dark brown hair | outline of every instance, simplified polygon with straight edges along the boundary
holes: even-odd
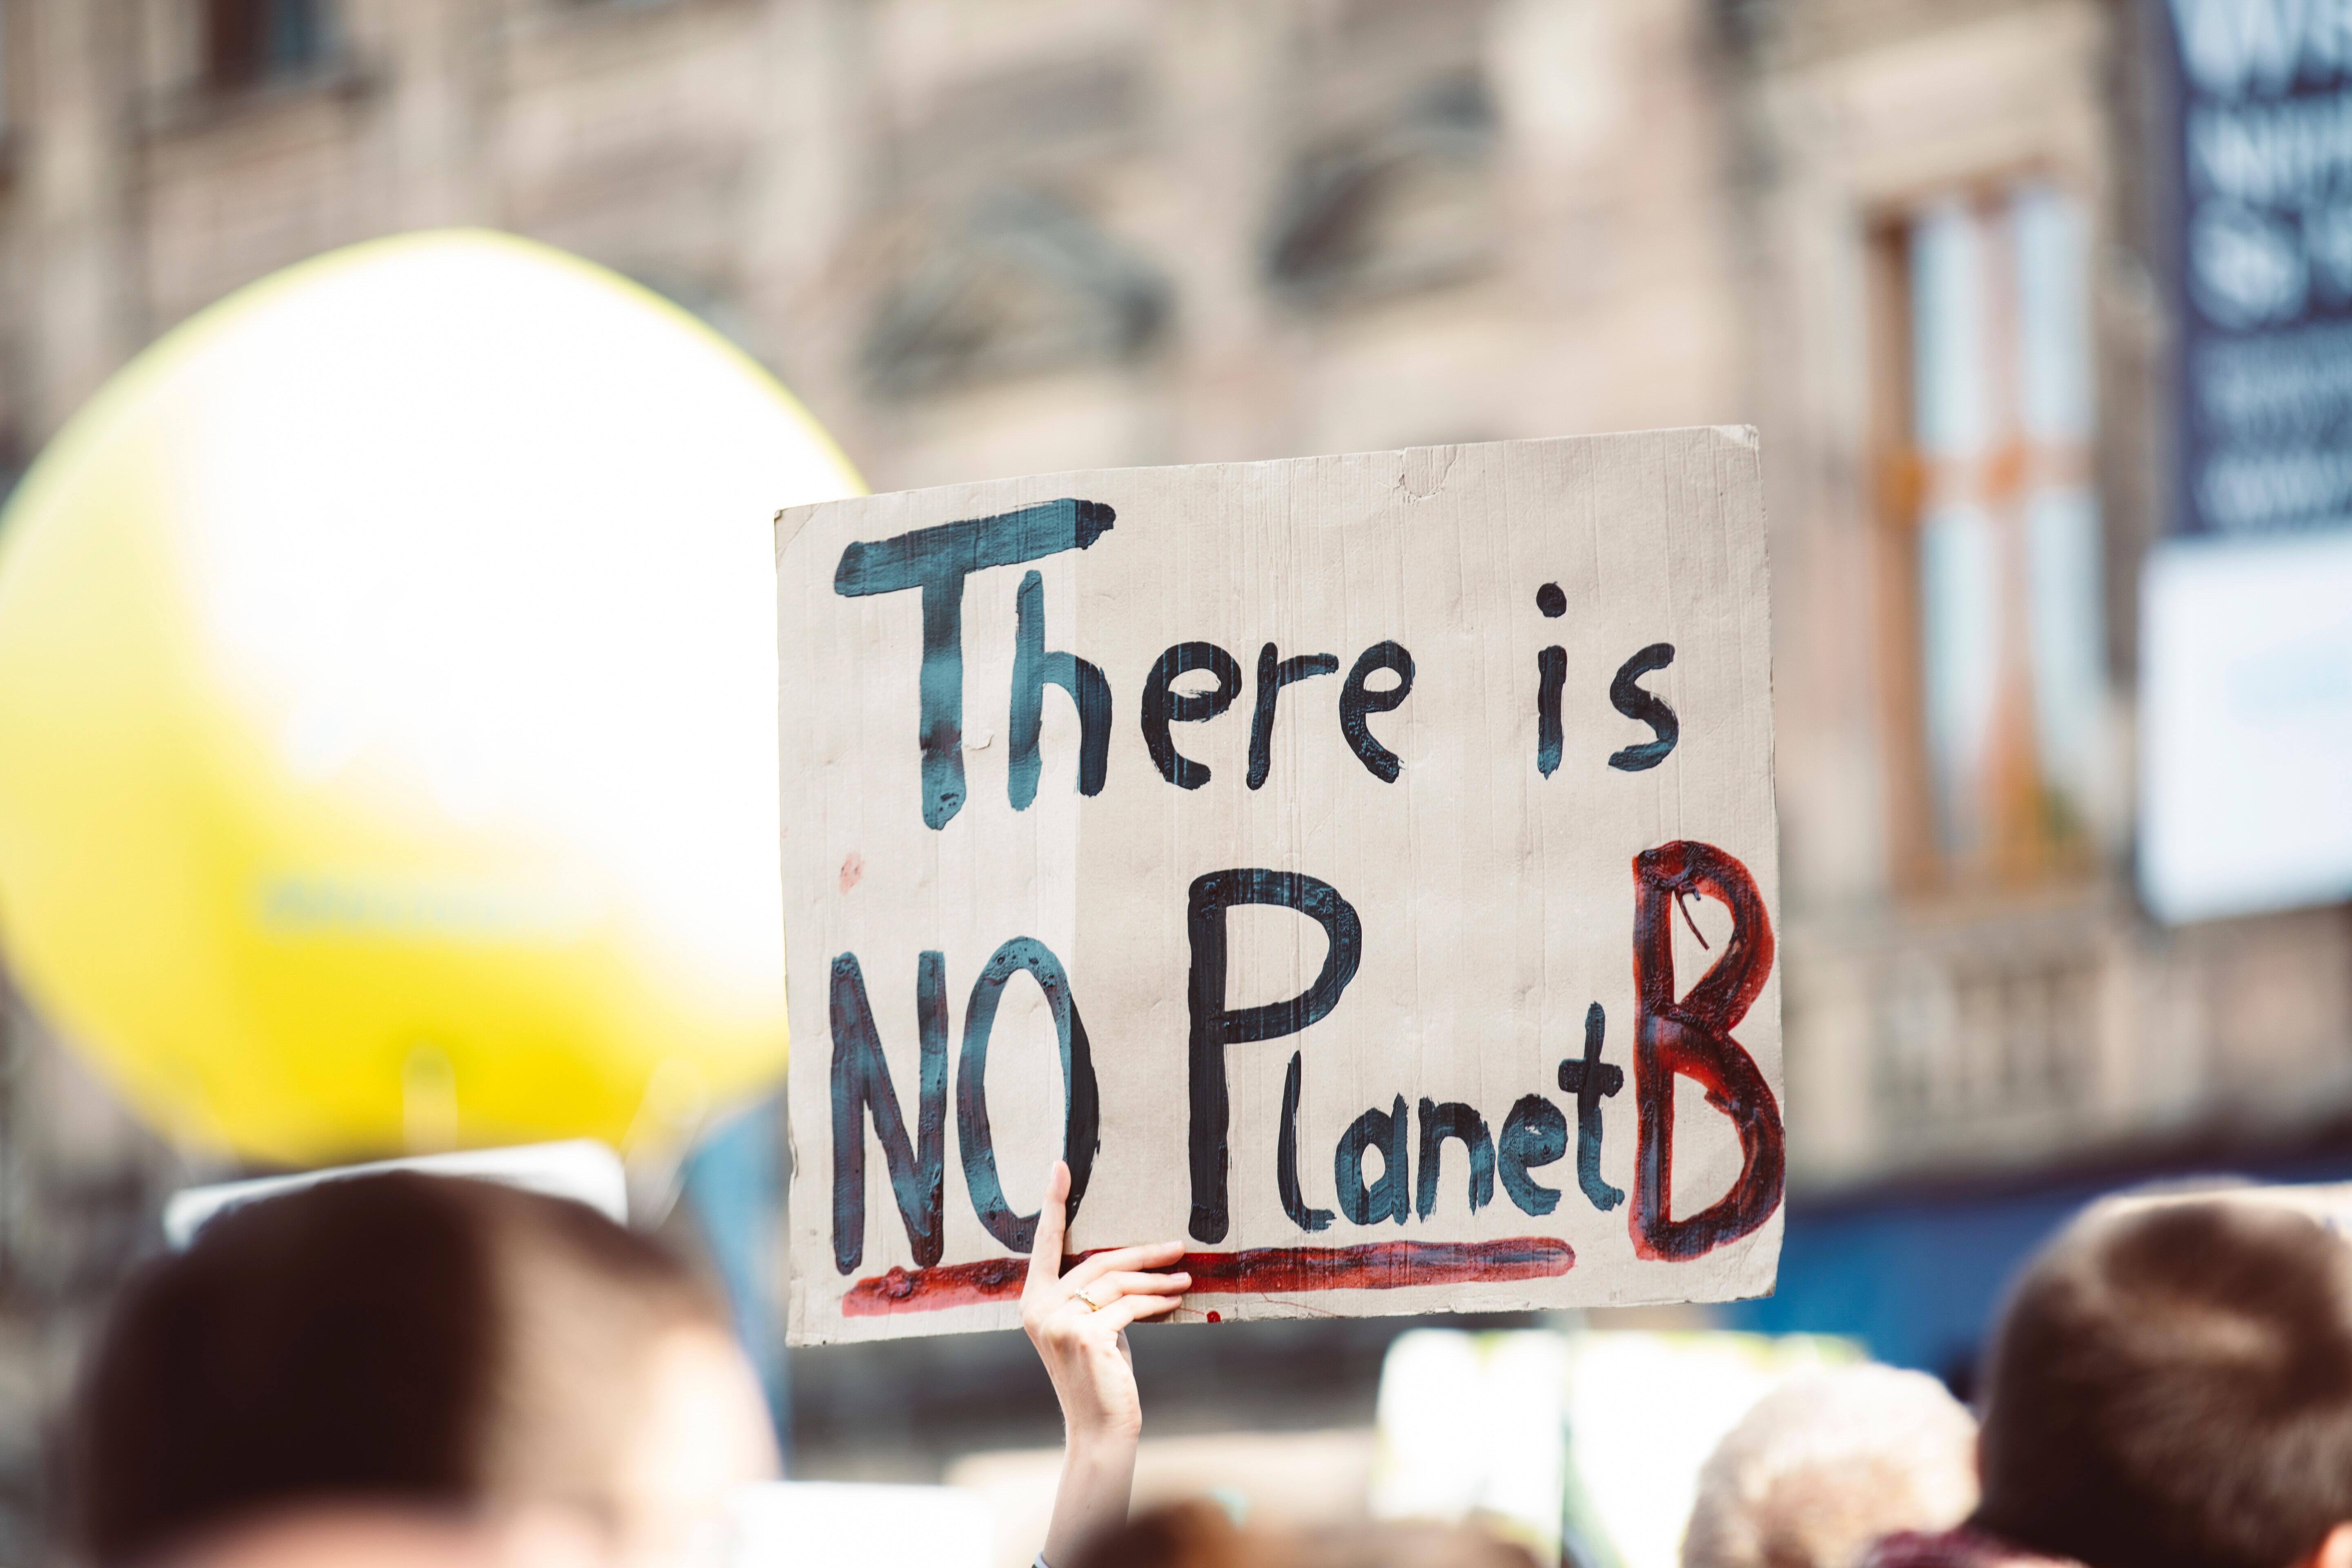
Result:
[[[1535,1568],[1533,1556],[1525,1549],[1474,1526],[1402,1521],[1343,1528],[1301,1531],[1235,1526],[1216,1502],[1196,1500],[1151,1510],[1111,1530],[1082,1549],[1073,1568]]]
[[[69,1529],[96,1568],[141,1563],[206,1533],[274,1509],[333,1500],[459,1507],[520,1495],[604,1508],[617,1442],[633,1413],[636,1369],[661,1328],[716,1319],[700,1286],[667,1251],[578,1204],[475,1181],[400,1173],[335,1180],[232,1210],[207,1225],[186,1252],[158,1260],[127,1286],[88,1365],[73,1414],[67,1459]]]
[[[1989,1366],[1980,1442],[1983,1498],[1977,1522],[2021,1546],[2106,1568],[2285,1568],[2316,1548],[2335,1524],[2352,1521],[2352,1247],[2311,1218],[2284,1206],[2247,1197],[2168,1201],[2094,1212],[2071,1226],[2033,1262],[2007,1307]]]

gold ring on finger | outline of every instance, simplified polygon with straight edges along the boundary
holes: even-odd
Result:
[[[1098,1310],[1109,1303],[1094,1296],[1094,1287],[1090,1285],[1077,1293],[1076,1299],[1083,1302],[1088,1311]]]

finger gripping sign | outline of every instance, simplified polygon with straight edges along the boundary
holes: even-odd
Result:
[[[1784,1178],[1765,524],[1754,433],[1712,428],[996,481],[792,508],[777,515],[783,868],[793,1033],[792,1336],[807,1343],[1013,1326],[1053,1159],[1068,1163],[1071,1255],[1178,1239],[1190,1321],[1738,1299],[1772,1288]]]

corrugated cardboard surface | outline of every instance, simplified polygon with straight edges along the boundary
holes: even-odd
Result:
[[[1010,1300],[935,1308],[901,1276],[860,1296],[908,1309],[845,1314],[844,1293],[919,1266],[869,1119],[862,1237],[846,1273],[835,1251],[832,981],[837,959],[854,953],[910,1140],[919,1116],[918,954],[945,955],[944,1266],[1013,1256],[977,1218],[960,1144],[955,1082],[975,978],[1009,938],[1034,938],[1059,961],[1091,1045],[1101,1139],[1072,1248],[1183,1237],[1193,1251],[1563,1239],[1574,1266],[1550,1278],[1193,1296],[1188,1314],[1237,1318],[1732,1299],[1771,1288],[1781,1216],[1685,1260],[1638,1257],[1633,1239],[1636,854],[1680,839],[1711,845],[1745,867],[1777,927],[1768,578],[1758,447],[1752,430],[1705,428],[1227,465],[1083,472],[944,488],[790,509],[778,517],[783,857],[793,1043],[793,1336],[801,1342],[1001,1327],[1016,1321]],[[1329,1014],[1294,1036],[1227,1047],[1229,1227],[1213,1241],[1186,1234],[1193,1215],[1187,898],[1195,879],[1230,867],[1303,873],[1335,888],[1361,921],[1360,966]],[[921,593],[836,593],[845,547],[1067,498],[1108,505],[1116,520],[1087,546],[971,574],[961,590],[963,804],[941,826],[926,825],[919,740]],[[1497,1137],[1516,1103],[1534,1094],[1563,1113],[1566,1156],[1530,1173],[1561,1195],[1550,1214],[1530,1215],[1503,1190],[1474,1213],[1465,1143],[1444,1141],[1431,1214],[1357,1226],[1335,1202],[1335,1150],[1351,1121],[1404,1100],[1418,1186],[1423,1099],[1469,1105]],[[1031,1215],[1063,1136],[1063,1070],[1040,987],[1020,975],[1003,986],[984,1072],[994,1157],[1010,1208]],[[1029,571],[1042,576],[1043,645],[1099,666],[1112,695],[1109,751],[1100,794],[1078,794],[1080,721],[1069,696],[1047,687],[1036,799],[1016,812],[1007,785],[1017,594]],[[1192,790],[1163,778],[1139,721],[1147,678],[1167,647],[1196,640],[1227,650],[1244,684],[1221,717],[1171,728],[1174,749],[1210,771]],[[1246,906],[1228,913],[1230,1007],[1295,997],[1317,979],[1328,944],[1316,921],[1290,910]],[[1686,1217],[1730,1187],[1742,1158],[1734,1127],[1686,1077],[1674,1081],[1673,1215]],[[1623,1089],[1602,1100],[1601,1178],[1628,1196],[1604,1211],[1579,1188],[1576,1098],[1560,1088],[1560,1063],[1581,1058],[1592,1004],[1605,1016],[1601,1059],[1625,1071]],[[1412,653],[1411,695],[1365,723],[1401,764],[1391,783],[1360,761],[1339,723],[1341,690],[1363,650],[1388,640]],[[1612,703],[1612,680],[1637,649],[1671,643],[1674,661],[1638,679],[1679,721],[1672,752],[1641,772],[1609,765],[1654,731]],[[1278,691],[1264,786],[1246,784],[1261,649],[1336,656],[1337,668]],[[1722,954],[1733,919],[1718,900],[1671,901],[1677,994]],[[1297,1164],[1302,1203],[1338,1217],[1310,1235],[1284,1212],[1275,1172],[1286,1078],[1294,1051],[1301,1061]],[[1778,1097],[1781,1053],[1777,963],[1731,1034]],[[1563,651],[1560,758],[1549,777],[1538,769],[1540,650]],[[1560,587],[1565,614],[1539,610],[1543,584]]]

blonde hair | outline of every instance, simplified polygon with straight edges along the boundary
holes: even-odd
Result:
[[[1939,1382],[1920,1373],[1866,1364],[1804,1377],[1769,1394],[1722,1441],[1704,1465],[1682,1552],[1683,1568],[1851,1568],[1875,1539],[1900,1531],[1941,1531],[1959,1524],[1976,1506],[1975,1421]]]

